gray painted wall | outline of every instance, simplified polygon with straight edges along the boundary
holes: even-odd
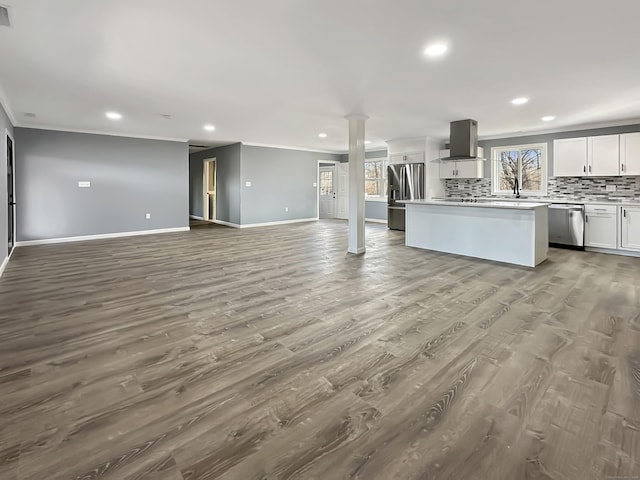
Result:
[[[0,200],[2,204],[0,208],[0,247],[3,251],[0,255],[0,265],[7,256],[8,244],[8,211],[7,206],[8,202],[7,193],[7,185],[6,181],[7,175],[6,144],[6,134],[5,130],[9,131],[9,134],[15,139],[13,126],[1,103],[0,106],[0,133],[2,136],[0,143],[2,150],[0,165]],[[17,146],[14,143],[14,152]]]
[[[512,145],[523,145],[537,143],[548,143],[547,154],[548,176],[551,177],[553,172],[553,140],[557,139],[590,136],[615,134],[636,132],[640,131],[640,124],[633,125],[599,128],[552,133],[488,140],[479,141],[479,145],[484,148],[487,161],[487,165],[485,165],[485,178],[491,178],[491,167],[490,163],[491,153],[491,148]]]
[[[203,160],[207,159],[216,158],[216,178],[217,182],[216,189],[216,216],[218,220],[237,224],[241,223],[241,197],[240,181],[241,163],[241,143],[201,151],[189,155],[189,213],[199,217],[203,217]]]
[[[16,152],[16,179],[18,196],[17,215],[17,241],[23,241],[180,227],[188,227],[188,147],[186,143],[56,131],[15,128]],[[78,181],[91,181],[91,188],[78,188]],[[145,220],[145,213],[151,213],[151,219]]]
[[[318,160],[327,160],[340,161],[340,155],[334,154],[242,145],[241,178],[241,216],[242,224],[264,223],[317,217],[317,187],[312,186],[317,180]],[[251,182],[251,187],[244,186],[247,181]],[[284,211],[288,206],[288,212]]]

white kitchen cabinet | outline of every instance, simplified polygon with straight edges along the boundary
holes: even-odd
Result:
[[[621,240],[620,245],[621,249],[640,251],[640,206],[635,206],[633,207],[621,207]]]
[[[389,155],[389,164],[419,163],[424,163],[425,159],[424,152],[420,151],[421,152],[414,152],[400,153]]]
[[[484,160],[457,160],[455,161],[440,161],[439,175],[441,179],[466,178],[484,178]]]
[[[619,135],[603,135],[599,136],[587,137],[588,142],[587,147],[588,156],[587,171],[587,176],[615,176],[620,174],[620,160]]]
[[[617,219],[618,207],[606,205],[585,205],[585,220],[584,243],[586,247],[595,247],[613,249],[617,249],[617,239],[618,223]]]
[[[554,148],[553,157],[553,176],[585,176],[587,173],[587,137],[581,137],[577,138],[571,138],[554,140],[553,144]]]
[[[620,175],[640,175],[640,132],[620,134]]]

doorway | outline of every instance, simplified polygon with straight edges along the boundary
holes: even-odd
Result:
[[[15,183],[15,174],[14,141],[8,131],[5,131],[6,145],[7,173],[7,187],[8,209],[8,254],[10,256],[15,245],[16,220]]]
[[[216,158],[212,159],[207,159],[203,160],[203,218],[205,221],[214,222],[216,218]]]
[[[335,187],[336,179],[335,165],[327,166],[321,165],[319,168],[319,218],[335,218],[336,206],[336,191]]]

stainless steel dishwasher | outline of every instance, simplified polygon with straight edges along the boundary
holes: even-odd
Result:
[[[584,205],[578,204],[551,204],[548,211],[549,233],[549,245],[564,246],[575,248],[584,248]]]

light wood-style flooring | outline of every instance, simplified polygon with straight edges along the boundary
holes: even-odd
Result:
[[[77,243],[17,248],[0,284],[0,480],[117,479],[189,480],[202,479],[247,480],[543,479],[550,480],[640,478],[640,259],[553,249],[547,262],[534,270],[404,247],[404,235],[379,225],[367,225],[367,254],[358,257],[346,254],[347,225],[339,220],[252,229],[198,228],[188,232]]]

